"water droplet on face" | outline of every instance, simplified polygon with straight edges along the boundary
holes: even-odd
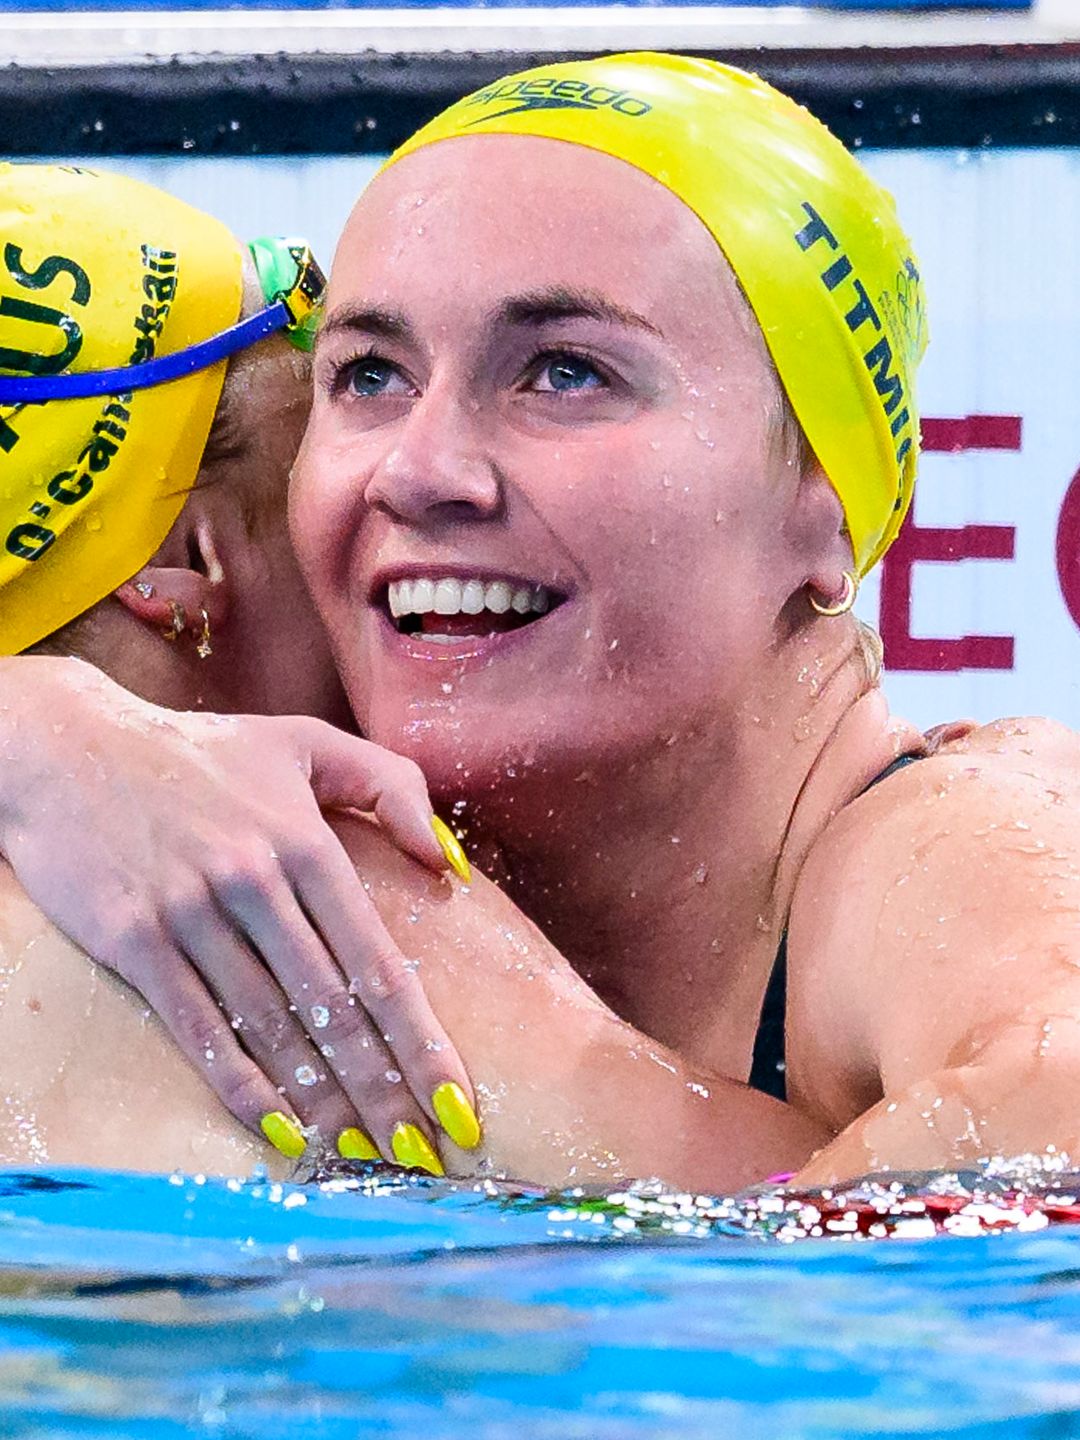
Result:
[[[312,1066],[305,1064],[296,1067],[294,1074],[296,1080],[299,1085],[306,1087],[313,1086],[318,1083],[319,1078],[316,1072]]]
[[[402,1078],[401,1073],[395,1069],[388,1069],[385,1073],[385,1078],[389,1083],[396,1084],[401,1082]]]
[[[310,1010],[312,1021],[315,1028],[320,1029],[326,1028],[329,1025],[331,1016],[328,1007],[321,1005],[313,1005]]]

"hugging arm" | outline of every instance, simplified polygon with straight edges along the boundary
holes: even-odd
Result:
[[[392,841],[434,873],[445,869],[423,776],[413,763],[317,720],[300,717],[220,716],[166,710],[134,696],[82,660],[18,655],[0,661],[0,851],[33,901],[79,947],[124,978],[156,1011],[184,1053],[236,1118],[257,1132],[264,1115],[284,1109],[329,1133],[353,1123],[359,1107],[385,1143],[398,1120],[434,1134],[433,1092],[446,1081],[472,1096],[468,1075],[397,944],[392,940],[319,806],[372,810]],[[324,1016],[349,1010],[351,1033],[328,1061],[322,1053]],[[390,1111],[382,1086],[370,1090],[366,1077],[397,1068],[405,1077]],[[328,1076],[323,1085],[306,1084],[315,1070]]]
[[[476,875],[467,895],[456,881],[428,878],[363,820],[339,824],[339,833],[388,927],[419,964],[424,986],[472,1076],[483,1123],[482,1146],[467,1154],[442,1141],[442,1153],[452,1174],[498,1173],[554,1186],[655,1176],[684,1189],[729,1191],[800,1166],[832,1133],[784,1104],[730,1079],[693,1070],[674,1053],[620,1021],[577,976],[567,962],[498,888]]]
[[[792,944],[819,948],[803,972],[805,989],[815,991],[820,1021],[792,1079],[795,1091],[839,1133],[799,1175],[808,1183],[828,1183],[875,1171],[956,1168],[988,1157],[1063,1152],[1080,1159],[1080,847],[1076,802],[1076,755],[1056,771],[1024,760],[1022,769],[976,755],[939,757],[906,771],[891,809],[884,796],[867,796],[808,865],[793,914]],[[830,1051],[862,1058],[862,1074],[828,1087]],[[843,897],[831,892],[837,876],[843,876]]]

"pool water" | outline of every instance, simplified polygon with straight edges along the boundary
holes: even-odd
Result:
[[[555,1197],[491,1184],[458,1187],[372,1169],[301,1185],[67,1171],[0,1174],[0,1436],[176,1440],[180,1437],[398,1437],[591,1440],[853,1437],[1080,1437],[1080,1232],[1076,1177],[1061,1174],[1037,1187],[971,1176],[863,1186],[837,1197],[758,1192],[731,1202],[666,1194],[656,1185],[610,1199],[573,1193]]]

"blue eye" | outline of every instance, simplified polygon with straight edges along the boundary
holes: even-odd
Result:
[[[334,390],[361,398],[370,399],[392,396],[408,396],[414,393],[412,382],[398,365],[374,354],[369,354],[356,357],[337,368],[333,383]]]
[[[535,373],[535,388],[541,392],[552,393],[577,392],[601,388],[606,384],[598,369],[582,358],[567,353],[545,358],[539,365]]]
[[[394,367],[388,363],[374,358],[367,358],[354,363],[349,369],[347,376],[347,387],[352,393],[366,397],[375,396],[385,393],[387,387],[395,375]]]

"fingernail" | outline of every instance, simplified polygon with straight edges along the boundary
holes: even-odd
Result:
[[[379,1151],[368,1135],[357,1127],[349,1127],[341,1132],[337,1141],[338,1153],[344,1158],[361,1161],[376,1160],[381,1158]]]
[[[301,1129],[298,1123],[283,1112],[277,1111],[263,1115],[259,1126],[269,1142],[281,1153],[289,1158],[296,1159],[303,1155],[306,1148],[306,1143]]]
[[[465,884],[471,884],[471,869],[467,858],[457,838],[447,824],[438,815],[433,815],[431,820],[432,828],[448,862]]]
[[[406,1167],[422,1169],[433,1175],[441,1177],[445,1172],[438,1156],[423,1133],[414,1125],[400,1122],[393,1132],[392,1145],[394,1156],[398,1163]]]
[[[432,1104],[441,1126],[454,1144],[463,1149],[472,1150],[480,1143],[481,1129],[478,1118],[461,1087],[453,1082],[445,1082],[436,1088],[432,1096]]]

